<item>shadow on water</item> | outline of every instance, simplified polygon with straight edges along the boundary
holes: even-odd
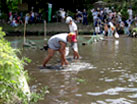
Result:
[[[39,49],[43,44],[43,37],[28,37],[35,42],[36,42],[38,47],[34,48],[24,48],[22,51],[23,56],[29,57],[32,61],[29,65],[25,67],[29,72],[32,78],[36,79],[30,84],[32,89],[42,86],[48,86],[50,93],[45,96],[44,100],[41,100],[37,103],[50,104],[57,104],[61,103],[62,104],[66,103],[73,104],[91,104],[89,103],[96,104],[133,104],[137,103],[137,74],[136,70],[137,66],[137,58],[136,60],[137,52],[137,38],[122,37],[118,40],[114,40],[110,38],[106,39],[107,40],[97,42],[90,45],[83,46],[79,43],[79,51],[81,58],[79,61],[70,60],[70,64],[63,70],[42,70],[37,67],[41,65],[44,58],[48,52],[39,50]],[[11,38],[6,38],[12,42],[11,45],[15,48],[22,48],[22,42],[21,37],[15,37]],[[54,65],[59,63],[60,59],[59,60],[59,56],[58,52],[49,63],[50,65]],[[81,79],[85,81],[83,82],[77,81]],[[72,53],[68,56],[71,57]]]

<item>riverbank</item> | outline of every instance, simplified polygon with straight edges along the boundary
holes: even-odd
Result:
[[[58,33],[70,32],[69,31],[67,24],[63,23],[47,23],[46,27],[47,29],[47,35],[52,35]],[[5,31],[8,37],[9,36],[14,36],[18,35],[16,36],[20,35],[19,36],[24,34],[24,25],[20,25],[17,27],[12,27],[8,24],[1,24],[0,26],[3,27],[3,31]],[[40,23],[38,24],[28,24],[26,30],[26,34],[29,35],[44,35],[44,23]],[[93,33],[93,30],[92,25],[90,25],[76,24],[78,25],[79,33],[80,34],[88,34],[88,35]]]

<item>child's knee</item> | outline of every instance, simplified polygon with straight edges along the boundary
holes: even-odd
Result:
[[[49,54],[48,57],[51,58],[55,55],[53,54]]]

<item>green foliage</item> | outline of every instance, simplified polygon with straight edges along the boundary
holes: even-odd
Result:
[[[105,2],[110,2],[112,0],[102,0]]]
[[[133,28],[132,31],[137,32],[137,28]]]
[[[7,4],[10,11],[17,12],[18,8],[18,4],[22,2],[22,0],[7,0]]]
[[[137,10],[137,0],[133,0],[132,3],[133,14],[135,14],[136,16]]]
[[[127,13],[128,7],[126,0],[125,2],[123,2],[120,8],[122,9],[120,11],[124,20],[127,19],[128,19],[128,11]]]
[[[77,79],[77,82],[82,83],[86,81],[83,79]]]
[[[72,18],[75,18],[75,13],[68,10],[67,13],[68,16],[72,16]]]
[[[45,95],[45,94],[49,93],[48,88],[46,85],[44,88],[43,86],[42,90],[41,88],[39,92],[33,92],[31,97],[30,102],[31,104],[35,103],[39,100],[43,100]]]
[[[88,9],[87,13],[88,15],[88,22],[90,23],[94,21],[92,21],[93,19],[93,15],[92,17],[91,9]]]
[[[0,103],[18,103],[23,103],[23,104],[36,102],[39,99],[46,93],[42,92],[44,94],[39,94],[35,92],[32,92],[30,98],[28,98],[27,94],[24,94],[22,88],[20,86],[21,82],[20,84],[19,78],[22,74],[23,75],[29,80],[29,79],[27,71],[24,71],[24,65],[28,64],[25,62],[32,62],[27,58],[23,57],[22,59],[19,59],[16,54],[18,52],[19,54],[19,50],[13,49],[10,45],[10,43],[6,41],[3,37],[5,36],[5,33],[3,32],[1,26],[0,29]],[[47,88],[47,87],[43,89],[44,92]]]
[[[2,13],[0,17],[0,19],[7,19],[8,17],[6,13]]]
[[[26,71],[25,73],[23,66],[24,66],[23,63],[24,65],[24,60],[21,60],[16,56],[17,50],[14,49],[10,47],[10,43],[5,40],[4,39],[5,34],[6,33],[2,32],[2,28],[0,28],[0,98],[2,102],[0,103],[17,103],[19,102],[24,103],[28,102],[28,98],[27,97],[23,92],[19,86],[20,83],[18,79],[20,75],[28,74],[27,73]]]
[[[79,83],[86,83],[86,80],[81,78],[75,78],[75,81]]]

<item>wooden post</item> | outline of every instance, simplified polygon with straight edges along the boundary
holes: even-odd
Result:
[[[26,42],[26,22],[25,20],[24,27],[24,45]]]
[[[46,24],[46,20],[44,20],[44,40],[46,40],[46,35],[47,29]]]

